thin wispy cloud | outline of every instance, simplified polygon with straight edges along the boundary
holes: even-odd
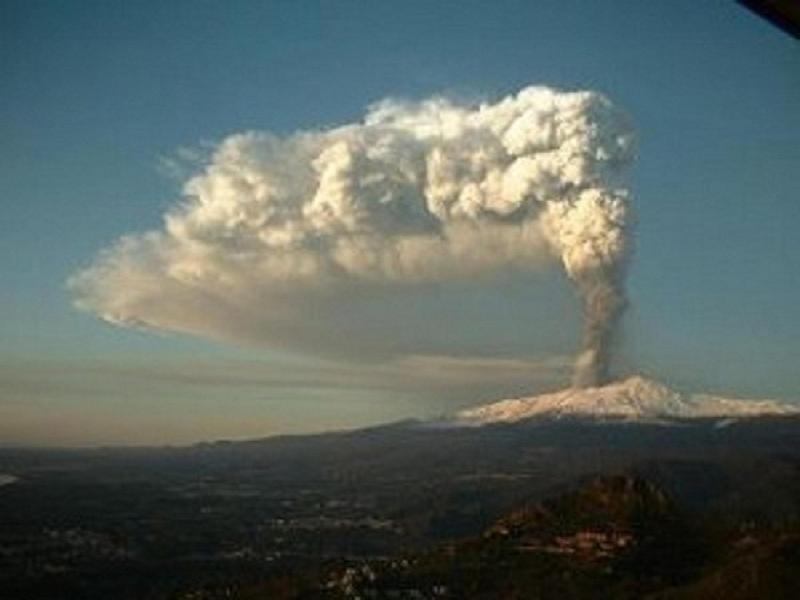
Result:
[[[35,443],[49,445],[76,445],[113,443],[160,443],[165,439],[184,443],[224,437],[259,437],[279,432],[307,431],[313,417],[312,429],[338,429],[402,418],[434,416],[497,397],[557,387],[570,370],[570,357],[526,358],[409,356],[377,364],[327,361],[195,360],[55,360],[43,361],[7,360],[0,363],[0,444]]]
[[[48,396],[54,392],[87,396],[106,395],[130,391],[129,384],[172,386],[185,389],[216,387],[234,392],[238,388],[260,388],[267,397],[271,390],[302,389],[380,391],[423,394],[433,393],[459,397],[462,403],[468,402],[481,390],[527,386],[540,387],[550,385],[559,380],[568,372],[571,362],[570,357],[514,358],[412,355],[377,364],[357,364],[350,362],[319,361],[294,363],[261,361],[171,361],[165,362],[59,361],[31,364],[21,361],[0,363],[0,375],[4,381],[3,398]]]

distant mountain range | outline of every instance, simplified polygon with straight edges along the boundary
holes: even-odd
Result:
[[[650,422],[655,423],[686,419],[709,418],[733,419],[758,416],[795,415],[800,414],[800,406],[769,400],[739,400],[704,394],[687,394],[676,391],[659,382],[638,375],[603,386],[579,389],[571,389],[529,397],[504,400],[461,411],[451,420],[452,424],[475,425],[503,422],[508,423],[537,418],[554,418],[577,417]]]

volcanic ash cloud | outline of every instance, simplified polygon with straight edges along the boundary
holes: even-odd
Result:
[[[530,87],[492,104],[466,105],[439,97],[419,102],[384,101],[372,107],[361,122],[320,131],[301,131],[283,138],[260,131],[234,135],[221,142],[202,171],[184,183],[182,199],[164,216],[164,229],[126,236],[99,254],[92,265],[69,280],[78,306],[116,324],[184,332],[212,338],[319,350],[324,344],[317,330],[324,318],[308,318],[359,293],[512,272],[525,274],[559,260],[584,301],[585,332],[573,382],[580,387],[602,383],[608,367],[608,350],[618,317],[625,305],[624,280],[629,247],[629,196],[622,176],[633,154],[633,135],[623,115],[602,95],[591,91],[565,92],[545,87]]]

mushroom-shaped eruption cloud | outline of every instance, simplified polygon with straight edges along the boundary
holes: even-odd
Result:
[[[603,95],[589,91],[566,92],[536,85],[493,103],[463,104],[439,97],[417,102],[386,100],[371,107],[361,122],[319,131],[302,131],[283,137],[257,131],[233,135],[219,143],[200,172],[183,184],[183,198],[165,214],[163,229],[125,236],[69,280],[78,306],[116,324],[184,332],[206,337],[313,349],[323,343],[314,337],[318,320],[309,317],[309,310],[347,301],[348,290],[395,289],[433,282],[460,280],[508,272],[525,273],[559,261],[583,298],[585,324],[583,346],[576,363],[574,385],[599,385],[607,377],[609,349],[617,321],[626,303],[623,280],[629,255],[630,208],[624,175],[633,155],[634,136],[625,116]]]

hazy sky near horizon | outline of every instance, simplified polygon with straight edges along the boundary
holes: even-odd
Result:
[[[0,444],[68,445],[183,442],[351,427],[412,416],[425,416],[508,395],[551,389],[566,383],[580,334],[580,306],[566,278],[557,272],[404,293],[376,307],[355,305],[358,317],[380,325],[380,336],[426,335],[425,352],[354,362],[344,339],[340,356],[317,357],[272,347],[238,346],[184,336],[116,328],[74,308],[65,281],[122,235],[159,228],[165,211],[178,200],[193,156],[233,133],[255,130],[285,135],[298,130],[318,130],[360,120],[368,106],[386,97],[420,99],[439,94],[462,100],[494,100],[532,84],[601,91],[631,116],[639,142],[630,178],[636,217],[636,249],[628,284],[631,302],[616,363],[617,372],[641,371],[687,389],[800,401],[800,51],[796,41],[733,2],[346,2],[49,2],[8,0],[0,4],[0,190],[3,200],[0,236]]]

